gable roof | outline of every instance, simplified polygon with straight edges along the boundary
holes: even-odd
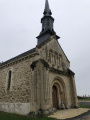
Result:
[[[41,44],[36,46],[38,47],[36,48],[40,48],[51,40],[52,37],[55,38],[61,49],[66,58],[69,63],[70,63],[70,62],[62,48],[57,39],[57,37],[58,36],[54,35],[52,36]]]
[[[30,54],[36,51],[36,47],[23,53],[17,56],[6,61],[2,63],[0,63],[0,67],[9,63],[17,60]]]

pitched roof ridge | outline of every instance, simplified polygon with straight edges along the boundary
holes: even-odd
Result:
[[[21,54],[14,57],[0,64],[0,66],[1,66],[10,62],[16,60],[29,54],[35,52],[36,48],[37,47],[34,48],[29,50],[23,53],[21,53]]]

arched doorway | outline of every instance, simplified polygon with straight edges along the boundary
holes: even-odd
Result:
[[[63,109],[67,108],[67,101],[66,92],[65,85],[62,79],[58,78],[55,78],[53,82],[52,83],[52,106],[57,109],[60,108],[58,109]]]
[[[56,86],[54,85],[53,84],[52,93],[53,105],[53,107],[57,109],[58,107],[58,91]]]

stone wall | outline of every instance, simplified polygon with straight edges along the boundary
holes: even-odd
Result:
[[[30,90],[31,92],[30,87],[31,86],[30,83],[31,85],[30,80],[30,60],[25,60],[27,61],[22,61],[18,63],[13,65],[6,68],[1,69],[0,72],[1,73],[0,78],[0,102],[13,102],[11,103],[16,102],[29,102],[30,100]],[[8,73],[10,69],[12,71],[10,87],[10,90],[7,90],[8,80]]]
[[[31,79],[31,70],[30,65],[34,60],[38,58],[37,55],[36,56],[30,57],[29,57],[26,59],[20,60],[13,64],[0,68],[0,110],[3,111],[18,113],[23,114],[29,113],[32,107],[32,105],[30,105],[32,102],[31,91],[32,93],[31,86],[32,86]],[[9,71],[12,71],[11,76],[10,88],[9,90],[7,89],[8,85],[8,80],[9,76],[8,76]]]
[[[7,102],[4,103],[0,102],[0,111],[2,111],[6,112],[19,114],[23,115],[27,115],[30,111],[30,103],[5,103]]]
[[[49,97],[49,86],[50,88],[48,73],[49,75],[48,68],[44,66],[43,61],[41,59],[39,60],[35,63],[34,62],[35,67],[33,68],[32,69],[32,73],[31,71],[32,75],[32,99],[33,111],[37,112],[39,109],[47,109],[47,106],[45,105],[49,105],[48,101],[50,100]]]

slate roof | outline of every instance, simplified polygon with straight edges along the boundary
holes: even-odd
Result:
[[[52,14],[50,9],[48,0],[46,0],[44,13],[45,16],[50,16]]]
[[[0,63],[0,66],[2,66],[11,62],[17,60],[30,54],[36,51],[36,47],[23,53],[17,56],[6,61],[2,63]]]

